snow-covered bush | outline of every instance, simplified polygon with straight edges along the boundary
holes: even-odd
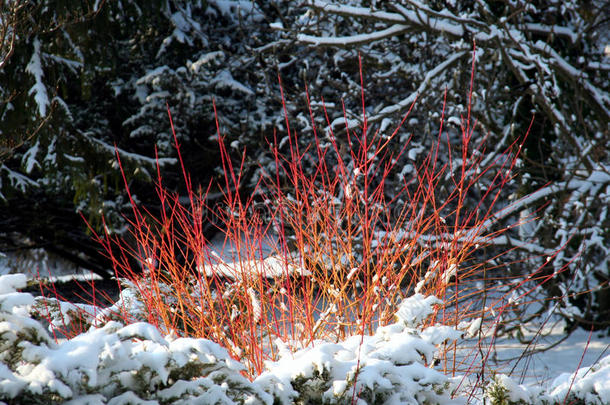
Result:
[[[373,336],[353,336],[339,343],[317,342],[310,348],[301,350],[295,353],[287,349],[281,354],[282,358],[277,362],[267,364],[268,370],[255,380],[284,403],[309,404],[382,404],[386,403],[407,404],[445,404],[450,400],[449,381],[446,376],[430,366],[434,363],[435,346],[443,341],[456,339],[460,334],[456,331],[434,326],[421,331],[421,322],[433,313],[432,305],[440,302],[433,297],[424,298],[419,293],[403,301],[397,314],[398,322],[378,329]]]
[[[420,332],[421,322],[429,316],[438,300],[416,295],[404,301],[397,315],[397,323],[379,328],[373,336],[353,336],[340,343],[314,342],[309,348],[294,352],[284,349],[280,361],[267,363],[267,371],[252,383],[240,374],[244,367],[230,357],[225,349],[208,340],[162,336],[152,325],[140,322],[125,326],[113,320],[99,328],[94,328],[71,339],[55,342],[41,324],[30,316],[29,311],[34,302],[32,295],[14,291],[25,286],[25,275],[0,276],[0,330],[1,334],[0,399],[8,403],[62,403],[121,404],[134,403],[159,404],[218,403],[222,404],[245,403],[251,404],[292,403],[349,403],[355,397],[359,404],[391,403],[442,404],[449,400],[448,377],[430,367],[434,361],[435,346],[445,340],[458,338],[459,333],[442,327],[430,327]]]
[[[226,350],[213,342],[201,339],[164,337],[150,324],[136,323],[125,326],[112,321],[100,328],[94,328],[69,340],[54,342],[40,322],[31,318],[28,312],[35,299],[30,294],[15,292],[15,288],[25,287],[26,275],[12,275],[0,277],[0,378],[0,399],[10,404],[24,403],[123,404],[184,404],[199,403],[232,404],[236,403],[271,404],[273,398],[241,375],[242,365],[229,357]]]
[[[434,311],[433,307],[439,300],[417,294],[403,301],[398,310],[395,323],[378,329],[372,336],[365,335],[353,336],[339,342],[314,341],[307,348],[293,351],[289,342],[276,344],[281,360],[266,363],[266,371],[251,382],[243,376],[244,366],[230,357],[224,348],[208,340],[162,336],[152,325],[141,322],[126,325],[112,321],[67,340],[56,341],[50,337],[44,326],[29,314],[36,300],[29,294],[15,291],[25,286],[26,278],[23,274],[0,276],[0,404],[147,404],[278,404],[415,404],[440,405],[490,402],[495,405],[557,405],[565,403],[604,405],[610,403],[610,355],[590,367],[582,368],[573,374],[561,374],[546,388],[520,385],[506,375],[495,375],[481,396],[453,383],[463,378],[459,373],[452,379],[434,368],[438,345],[461,338],[459,332],[442,324],[425,328],[421,325]]]
[[[503,374],[495,375],[492,381],[486,388],[485,393],[486,397],[490,400],[492,405],[523,405],[531,403],[532,399],[529,394],[527,388],[524,387],[516,383],[509,377]]]
[[[527,404],[538,405],[556,405],[563,404],[586,405],[604,405],[610,403],[610,355],[608,355],[592,366],[581,368],[574,373],[564,373],[559,376],[544,390],[539,387],[529,387],[517,384],[514,380],[507,376],[502,374],[496,376],[486,389],[486,397],[490,400],[492,405],[523,405]]]
[[[590,367],[585,367],[580,369],[574,374],[563,373],[555,379],[547,391],[550,398],[547,403],[558,404],[566,403],[573,404],[602,405],[610,403],[610,355],[608,355]]]

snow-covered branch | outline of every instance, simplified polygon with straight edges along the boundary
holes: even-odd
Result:
[[[153,168],[156,167],[157,162],[160,166],[173,165],[178,161],[174,158],[160,158],[156,159],[135,153],[126,151],[116,146],[111,145],[84,132],[83,136],[92,143],[99,146],[104,151],[114,156],[116,152],[122,157],[139,164],[143,164]]]
[[[297,37],[298,40],[305,43],[313,45],[340,46],[350,46],[377,41],[386,38],[401,34],[407,31],[409,27],[404,25],[396,24],[383,30],[367,34],[361,34],[344,37],[333,37],[331,36],[323,37],[300,34]]]

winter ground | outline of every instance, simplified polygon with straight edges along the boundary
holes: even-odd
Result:
[[[549,334],[538,340],[537,348],[543,351],[520,359],[527,346],[514,338],[502,338],[496,345],[496,358],[491,362],[493,368],[507,374],[518,376],[517,381],[521,380],[526,385],[542,385],[547,384],[562,373],[573,373],[579,368],[593,365],[606,355],[610,354],[610,338],[599,333],[593,332],[590,337],[590,332],[582,329],[578,329],[571,333],[567,338],[553,347],[543,349],[565,338],[565,333],[559,324],[549,332]]]
[[[493,350],[489,350],[492,340],[484,339],[479,343],[474,339],[460,340],[461,353],[470,360],[463,368],[480,368],[483,358],[489,352],[485,369],[489,376],[490,371],[511,376],[511,380],[498,378],[507,390],[509,399],[516,404],[520,398],[527,403],[563,403],[558,399],[567,398],[567,392],[573,392],[585,403],[610,404],[610,337],[600,333],[577,329],[566,338],[563,322],[547,322],[535,344],[529,346],[515,338],[501,338],[493,342]],[[72,342],[61,342],[52,350],[37,348],[38,354],[47,353],[49,357],[31,368],[25,377],[19,376],[22,370],[11,375],[4,364],[0,365],[0,399],[7,399],[6,393],[17,392],[27,384],[44,393],[45,385],[66,398],[73,398],[67,394],[71,389],[57,389],[58,381],[48,375],[70,374],[70,368],[81,370],[94,358],[103,358],[104,349],[102,344],[112,347],[122,338],[108,337],[114,333],[119,336],[144,335],[155,348],[165,345],[171,350],[179,350],[172,346],[176,341],[165,340],[148,325],[130,327],[103,328],[103,332],[89,332],[78,337]],[[313,378],[312,364],[324,364],[330,367],[332,381],[329,390],[335,393],[349,394],[346,389],[346,380],[340,377],[348,374],[356,359],[353,355],[362,343],[358,337],[335,345],[321,345],[300,354],[284,356],[281,360],[270,367],[270,371],[260,378],[260,383],[253,388],[247,382],[234,375],[241,385],[251,388],[255,391],[249,399],[256,398],[264,403],[270,398],[262,391],[258,392],[261,387],[268,392],[284,392],[279,397],[287,404],[296,398],[281,390],[294,383],[294,373],[301,369],[303,375]],[[368,347],[357,360],[369,365],[368,374],[361,373],[362,384],[380,388],[370,381],[391,374],[401,367],[394,364],[376,364],[382,359],[387,362],[381,353],[391,352],[400,357],[411,351],[420,355],[423,350],[426,358],[432,355],[427,344],[434,343],[434,336],[442,332],[435,330],[427,334],[417,332],[415,340],[410,334],[406,338],[398,331],[378,333],[370,339]],[[30,301],[21,294],[18,299],[11,291],[11,282],[5,281],[4,285],[0,286],[0,302],[3,312],[11,313],[11,306],[19,307]],[[61,264],[45,262],[45,270],[58,280],[74,277],[61,270]],[[96,396],[81,397],[87,401],[74,403],[142,403],[151,404],[164,402],[130,402],[130,396],[121,395],[118,402],[105,402]],[[128,369],[135,364],[163,364],[161,360],[150,360],[158,357],[160,353],[153,351],[148,359],[137,361],[118,367]],[[11,324],[23,326],[27,323],[3,315],[0,329],[5,333]],[[238,369],[223,353],[216,353],[220,347],[208,348],[214,352],[212,357],[224,361],[233,372]],[[407,318],[421,316],[422,306],[421,302],[406,308]],[[0,275],[14,271],[10,258],[4,257],[0,262]],[[526,325],[522,339],[526,341],[535,335],[538,327],[534,325]],[[468,391],[468,380],[458,375],[450,381]],[[206,383],[198,387],[209,391],[208,400],[225,397],[209,394],[213,391]],[[463,395],[462,400],[481,403],[483,394],[479,392],[469,400]],[[393,398],[402,403],[408,403],[411,399],[422,400],[418,395],[410,399],[403,396]],[[452,403],[448,397],[435,397],[436,403]],[[439,375],[430,374],[430,381],[441,381]],[[402,380],[409,379],[403,375],[398,381],[406,387],[412,387]],[[132,348],[126,351],[132,354],[146,349]],[[479,351],[484,354],[473,357],[471,353]],[[428,372],[426,368],[420,368],[417,373]],[[227,403],[237,399],[227,396]],[[22,313],[14,309],[11,316]],[[187,346],[192,348],[193,342],[189,342]],[[343,351],[353,354],[346,356]],[[423,390],[422,385],[415,389]],[[450,402],[442,402],[443,398]]]

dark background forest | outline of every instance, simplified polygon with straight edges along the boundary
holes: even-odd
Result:
[[[309,1],[183,0],[9,1],[0,1],[0,252],[7,258],[57,258],[74,267],[87,269],[109,278],[112,270],[91,236],[87,223],[98,232],[105,225],[115,234],[124,233],[130,206],[115,154],[119,154],[130,189],[139,203],[156,210],[156,151],[165,186],[184,193],[167,111],[171,110],[185,164],[195,184],[205,189],[211,183],[210,200],[222,198],[217,184],[222,175],[213,104],[217,107],[221,130],[238,163],[246,150],[241,193],[251,193],[263,168],[274,162],[269,146],[277,130],[279,148],[287,148],[281,90],[285,94],[287,112],[304,145],[311,141],[312,128],[305,93],[306,84],[321,133],[330,126],[339,134],[346,122],[356,126],[361,117],[359,61],[361,57],[369,124],[382,132],[395,127],[417,96],[416,105],[392,147],[397,148],[412,134],[409,153],[405,153],[395,180],[398,185],[434,142],[444,101],[447,134],[459,140],[459,118],[467,109],[473,51],[476,59],[471,109],[479,126],[475,137],[487,139],[486,160],[490,162],[530,128],[513,180],[505,187],[505,207],[523,197],[499,227],[521,222],[495,243],[510,252],[521,266],[538,266],[545,261],[552,279],[539,294],[563,299],[548,305],[559,305],[571,323],[604,330],[610,327],[610,131],[610,1],[507,0],[451,1]],[[206,232],[213,238],[216,227],[207,223]],[[504,271],[520,272],[518,265]]]

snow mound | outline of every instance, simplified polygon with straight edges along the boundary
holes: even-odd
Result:
[[[36,302],[32,295],[16,291],[25,286],[25,276],[21,275],[0,276],[0,405],[25,403],[110,405],[115,404],[167,405],[172,404],[262,404],[266,405],[311,404],[418,404],[441,405],[470,403],[555,405],[565,403],[610,404],[610,356],[573,374],[562,374],[546,389],[519,385],[508,376],[496,375],[481,396],[466,392],[451,392],[459,375],[451,378],[433,368],[437,345],[460,338],[461,333],[445,325],[421,327],[438,302],[436,298],[417,294],[403,301],[398,310],[396,323],[380,328],[372,335],[353,336],[336,343],[316,341],[309,347],[292,353],[283,342],[277,342],[280,360],[267,363],[265,372],[252,381],[243,376],[244,366],[230,357],[226,349],[207,339],[178,338],[173,335],[164,336],[151,324],[140,322],[127,325],[111,320],[71,339],[56,342],[41,323],[31,315]]]
[[[8,276],[1,276],[0,280],[3,290],[0,296],[0,400],[12,403],[18,398],[19,403],[128,404],[184,404],[199,403],[222,404],[246,403],[251,404],[272,404],[272,397],[242,376],[243,365],[230,358],[226,350],[213,342],[201,339],[163,337],[151,324],[137,323],[125,326],[113,320],[100,328],[94,328],[72,339],[56,343],[41,324],[26,313],[34,302],[32,295],[8,290],[21,284]]]
[[[487,396],[492,399],[493,403],[513,405],[518,404],[546,405],[565,404],[610,405],[610,354],[591,367],[584,367],[573,373],[563,373],[554,380],[546,390],[539,388],[520,385],[506,375],[499,375],[495,377],[493,382],[487,388]]]
[[[340,343],[317,342],[311,347],[294,353],[284,348],[279,361],[267,364],[267,371],[254,380],[284,404],[300,403],[341,404],[446,404],[453,403],[448,392],[449,381],[446,376],[430,367],[436,347],[422,336],[415,327],[432,312],[432,305],[438,303],[437,299],[417,294],[403,301],[400,307],[397,323],[379,328],[373,336],[353,336]],[[428,336],[436,336],[449,330],[444,327],[429,327],[424,330]],[[451,333],[441,340],[451,339],[455,334]]]

